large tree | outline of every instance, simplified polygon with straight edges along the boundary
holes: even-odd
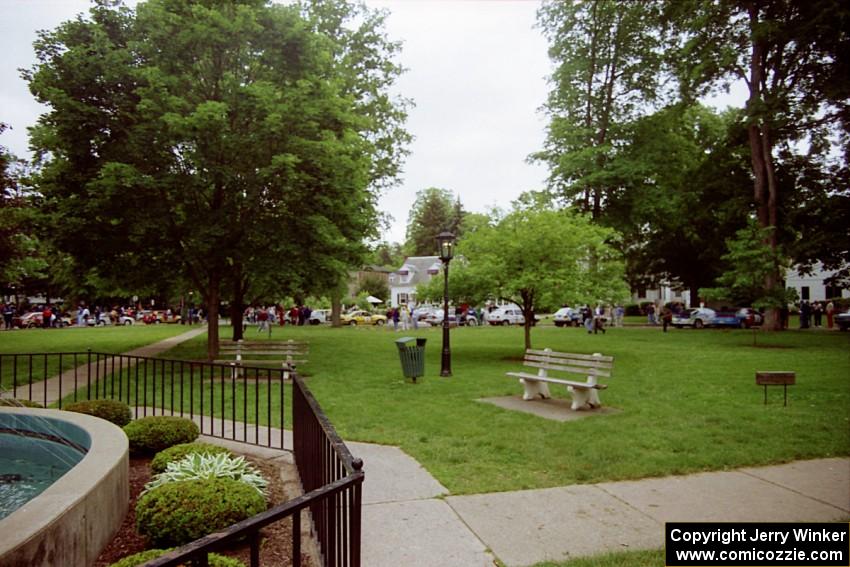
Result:
[[[663,92],[661,79],[663,34],[660,25],[661,3],[652,1],[640,2],[591,0],[587,2],[548,1],[544,3],[538,14],[539,24],[550,43],[549,54],[555,66],[550,82],[552,86],[545,109],[550,118],[545,147],[531,158],[547,163],[550,169],[549,184],[554,193],[598,220],[603,216],[606,203],[619,189],[616,179],[609,175],[608,165],[623,143],[628,124],[648,108]]]
[[[459,260],[452,264],[450,287],[456,296],[479,297],[483,291],[493,297],[520,305],[525,317],[525,348],[531,348],[531,331],[535,311],[541,307],[566,303],[589,303],[622,301],[628,294],[622,262],[616,249],[607,242],[614,237],[613,231],[593,224],[588,217],[568,210],[555,210],[551,208],[516,208],[497,223],[479,226],[457,243]]]
[[[361,240],[374,226],[374,196],[369,190],[375,153],[363,115],[355,111],[355,97],[347,94],[333,57],[336,44],[324,34],[314,32],[295,6],[271,5],[261,0],[195,2],[150,0],[133,11],[104,1],[91,9],[90,19],[79,18],[43,35],[36,45],[39,62],[27,75],[36,98],[52,107],[36,127],[32,142],[46,161],[41,182],[56,214],[63,218],[58,241],[83,262],[131,273],[141,279],[156,278],[162,270],[180,270],[201,294],[209,315],[208,356],[215,357],[218,347],[218,310],[228,285],[236,297],[248,278],[262,289],[278,278],[294,288],[312,275],[332,281],[362,251]]]
[[[417,192],[416,199],[409,214],[406,238],[407,236],[406,248],[409,255],[416,256],[428,256],[434,254],[437,248],[436,236],[445,231],[451,232],[460,238],[463,219],[466,214],[461,205],[459,198],[454,196],[449,190],[431,187]]]
[[[745,131],[740,124],[740,113],[732,110],[719,115],[703,105],[676,104],[635,121],[629,129],[628,143],[609,167],[611,176],[617,178],[624,190],[607,205],[606,222],[623,233],[623,250],[632,287],[657,285],[662,282],[690,289],[692,302],[697,303],[701,288],[712,286],[723,269],[722,257],[726,252],[725,241],[744,225],[749,207],[746,190],[751,182],[748,175]]]
[[[797,2],[793,0],[695,0],[669,4],[671,18],[683,33],[683,48],[677,56],[685,96],[698,96],[717,86],[738,80],[746,84],[749,93],[745,108],[752,177],[752,197],[759,228],[777,263],[764,277],[765,296],[776,296],[784,285],[781,261],[784,235],[794,233],[783,210],[793,199],[800,186],[781,182],[779,152],[796,153],[795,146],[807,146],[816,152],[828,151],[831,127],[843,126],[846,138],[850,81],[847,74],[847,58],[850,41],[847,31],[850,20],[850,6],[840,0],[817,0],[810,2]],[[767,310],[765,329],[779,329],[781,324],[777,307]]]

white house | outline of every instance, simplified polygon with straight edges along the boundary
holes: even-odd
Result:
[[[798,273],[797,268],[790,268],[786,274],[786,287],[790,289],[795,289],[800,300],[815,301],[822,301],[831,298],[841,297],[846,298],[850,297],[850,290],[827,285],[825,280],[834,275],[836,271],[823,270],[822,264],[818,263],[813,266],[812,275],[802,275]]]
[[[691,306],[690,290],[678,289],[666,284],[662,284],[655,288],[639,287],[633,290],[632,297],[632,302],[638,304],[646,302],[652,302],[657,305],[663,305],[674,302],[682,303],[686,308]]]
[[[397,307],[404,303],[409,304],[417,304],[416,293],[417,285],[428,282],[441,271],[442,263],[438,256],[425,256],[421,257],[407,257],[401,267],[389,275],[389,287],[392,307]]]

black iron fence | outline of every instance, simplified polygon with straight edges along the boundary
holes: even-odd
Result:
[[[204,435],[282,449],[284,444],[283,428],[287,426],[284,401],[285,391],[291,389],[292,408],[293,452],[305,494],[221,531],[191,543],[145,564],[149,567],[175,566],[189,562],[196,566],[208,566],[207,554],[237,541],[249,541],[252,567],[259,567],[260,530],[270,524],[292,518],[292,565],[301,566],[302,545],[301,530],[302,514],[312,523],[312,531],[318,544],[322,565],[337,567],[359,567],[361,551],[362,461],[353,457],[298,374],[283,369],[263,368],[90,352],[80,353],[48,353],[0,354],[0,378],[3,396],[26,400],[60,408],[71,400],[116,399],[128,403],[138,417],[149,415],[179,415],[195,420]]]

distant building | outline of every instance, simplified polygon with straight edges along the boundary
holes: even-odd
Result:
[[[401,267],[389,275],[389,285],[391,301],[391,306],[396,307],[402,304],[417,304],[416,287],[421,283],[427,283],[435,276],[439,274],[442,267],[442,262],[438,256],[424,256],[420,257],[407,257]]]
[[[801,275],[796,268],[790,268],[786,274],[786,287],[789,289],[795,289],[800,300],[813,301],[820,301],[828,299],[841,297],[846,298],[850,297],[850,290],[827,285],[826,280],[830,277],[834,275],[837,271],[823,270],[822,264],[818,263],[813,266],[812,274],[808,275]]]
[[[664,305],[673,302],[677,302],[683,304],[686,308],[691,306],[690,290],[675,288],[669,285],[663,284],[658,287],[653,288],[647,287],[638,287],[632,290],[632,302],[636,304],[651,302],[657,305]]]

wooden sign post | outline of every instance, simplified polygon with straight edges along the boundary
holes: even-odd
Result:
[[[756,385],[764,385],[764,404],[767,405],[767,387],[774,385],[783,385],[784,391],[784,405],[787,406],[787,385],[795,385],[796,380],[796,376],[795,372],[781,371],[763,371],[761,372],[756,372]]]

